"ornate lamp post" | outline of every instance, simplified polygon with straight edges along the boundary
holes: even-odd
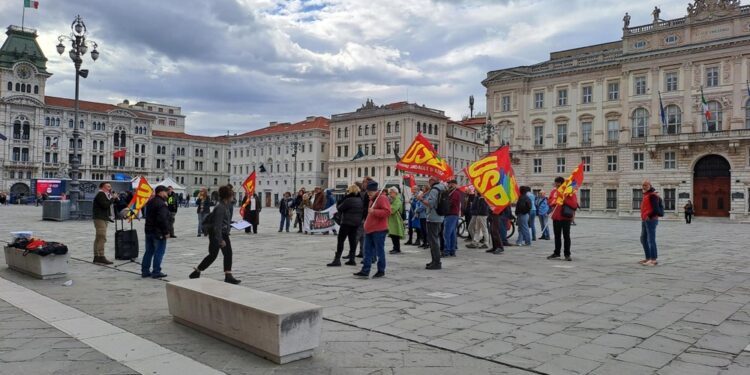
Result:
[[[80,136],[79,129],[79,77],[87,78],[88,74],[88,69],[81,70],[82,58],[88,51],[89,47],[93,48],[90,54],[92,61],[98,60],[99,55],[97,43],[86,39],[87,29],[79,14],[71,24],[71,31],[70,35],[62,35],[58,37],[59,43],[56,47],[58,53],[62,55],[65,50],[64,41],[69,41],[71,45],[69,56],[74,63],[75,69],[75,109],[73,133],[73,156],[71,162],[71,187],[70,191],[71,209],[71,217],[77,218],[79,214],[78,204],[79,192],[79,175],[80,161],[78,157],[78,140]]]
[[[482,126],[479,132],[480,136],[485,137],[485,142],[487,145],[488,155],[491,151],[491,142],[492,138],[497,132],[498,128],[494,125],[493,126],[491,116],[488,113],[485,125]]]
[[[296,187],[297,167],[297,156],[298,146],[301,144],[296,140],[291,142],[291,146],[293,147],[293,153],[292,155],[294,159],[293,172],[293,192],[295,195],[297,191]]]

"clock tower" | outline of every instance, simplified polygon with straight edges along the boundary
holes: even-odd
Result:
[[[9,26],[6,32],[7,37],[0,50],[0,100],[10,99],[12,97],[30,97],[44,103],[45,82],[51,75],[46,68],[47,60],[37,42],[37,34],[35,30],[16,26]]]

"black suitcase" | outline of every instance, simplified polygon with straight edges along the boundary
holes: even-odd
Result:
[[[130,260],[132,261],[138,258],[139,254],[139,243],[137,233],[137,231],[133,229],[131,221],[130,226],[130,230],[124,230],[124,220],[119,220],[121,224],[121,229],[117,229],[117,221],[115,221],[115,259],[120,260]]]

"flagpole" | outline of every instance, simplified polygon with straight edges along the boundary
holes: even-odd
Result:
[[[23,8],[22,15],[22,24],[21,28],[23,32],[24,29],[25,17],[25,10],[26,8],[25,3]]]

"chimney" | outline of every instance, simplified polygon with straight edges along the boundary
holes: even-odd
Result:
[[[270,127],[276,126],[279,123],[276,121],[271,121],[269,124]]]
[[[308,116],[306,119],[306,121],[310,122],[315,120],[316,116]]]

